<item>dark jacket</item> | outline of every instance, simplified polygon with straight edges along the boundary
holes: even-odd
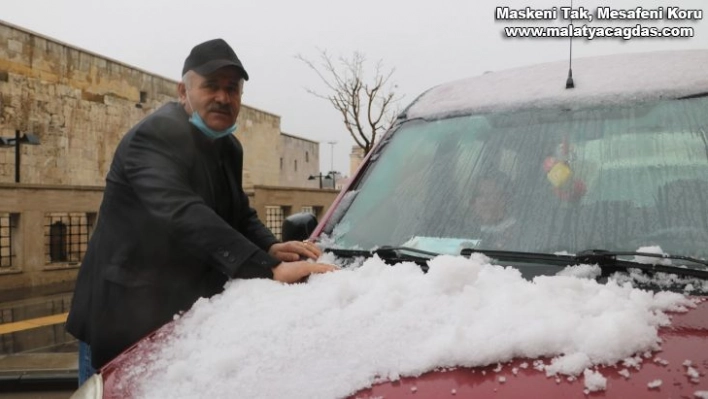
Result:
[[[278,240],[259,220],[242,188],[243,151],[239,142],[231,135],[212,142],[188,122],[188,116],[179,103],[169,103],[147,117],[126,134],[119,144],[106,180],[106,187],[96,226],[80,269],[67,325],[69,333],[91,345],[93,367],[100,367],[147,334],[171,320],[176,313],[188,310],[198,298],[211,296],[221,291],[228,278],[272,278],[272,268],[280,262],[265,252]]]

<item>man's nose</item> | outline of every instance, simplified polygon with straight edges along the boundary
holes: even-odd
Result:
[[[230,95],[228,90],[224,88],[221,88],[217,91],[215,99],[218,103],[227,104],[231,102]]]

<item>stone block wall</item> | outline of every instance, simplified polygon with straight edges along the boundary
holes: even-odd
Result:
[[[257,213],[260,220],[275,234],[277,238],[281,239],[281,230],[283,219],[290,215],[301,212],[310,212],[321,220],[339,194],[337,190],[313,188],[255,186],[253,192],[249,194],[250,205]]]
[[[21,182],[33,184],[56,184],[102,186],[116,147],[121,137],[135,124],[163,104],[176,98],[177,81],[162,77],[72,46],[10,24],[0,22],[0,137],[14,137],[16,130],[37,135],[41,141],[39,146],[21,145]],[[254,184],[277,185],[279,180],[280,128],[280,117],[248,106],[242,106],[237,134],[244,147],[244,185],[251,188]],[[0,183],[14,182],[15,155],[13,148],[0,148]]]
[[[280,117],[251,107],[242,107],[238,119],[238,128],[235,134],[244,148],[244,160],[243,183],[244,188],[248,190],[252,189],[254,185],[262,184],[269,185],[277,185],[279,180],[278,159],[281,147],[280,134]]]
[[[0,183],[0,215],[10,215],[13,221],[9,237],[9,250],[2,253],[4,261],[10,256],[10,262],[3,262],[0,268],[0,298],[5,291],[25,290],[34,287],[69,284],[73,285],[80,263],[80,259],[51,259],[50,219],[62,215],[68,217],[80,213],[86,218],[86,222],[79,221],[79,225],[89,224],[80,243],[86,242],[95,221],[95,217],[103,195],[103,187],[73,186],[58,186]],[[73,245],[67,242],[65,246],[72,253],[79,252],[82,257],[86,245]],[[69,229],[66,233],[68,241],[78,237],[71,231],[76,220],[65,220]]]
[[[175,82],[6,24],[0,25],[0,135],[14,138],[15,130],[40,136],[41,144],[37,146],[21,145],[21,183],[38,184],[102,185],[116,146],[123,134],[134,124],[160,105],[175,96]],[[14,151],[0,148],[0,182],[14,182]]]
[[[282,133],[281,136],[282,147],[280,151],[279,169],[280,175],[279,185],[285,187],[319,188],[319,180],[308,180],[308,176],[314,176],[320,174],[319,161],[319,143],[317,142],[294,136]]]
[[[365,157],[363,149],[357,145],[353,145],[350,155],[350,166],[349,175],[353,177],[360,166],[363,161],[364,157]]]

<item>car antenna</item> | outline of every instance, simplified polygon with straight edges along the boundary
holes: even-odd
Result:
[[[566,82],[566,89],[570,89],[574,88],[574,82],[572,74],[572,51],[573,33],[571,30],[570,35],[570,42],[569,67],[568,76]],[[570,21],[571,27],[573,22],[572,17],[572,12],[573,2],[572,0],[570,1],[571,17]]]

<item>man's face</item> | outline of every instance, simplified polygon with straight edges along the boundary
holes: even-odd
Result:
[[[189,115],[195,110],[201,117],[209,128],[219,131],[227,129],[235,123],[240,110],[243,81],[238,69],[234,67],[224,67],[208,75],[203,76],[193,72],[189,74],[189,81],[179,84],[178,88],[180,99]]]

